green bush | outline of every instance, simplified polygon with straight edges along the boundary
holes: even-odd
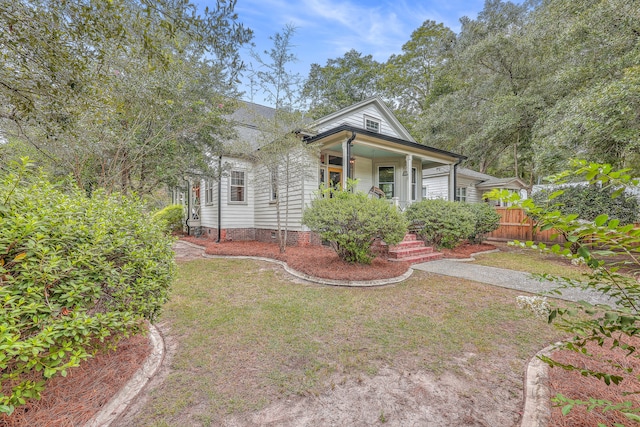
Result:
[[[162,221],[165,227],[165,230],[170,233],[180,233],[183,229],[184,210],[183,205],[175,204],[173,205],[169,205],[158,211],[153,215],[154,220]]]
[[[400,212],[386,200],[369,198],[365,193],[345,191],[326,190],[321,193],[303,213],[303,223],[313,231],[320,235],[322,239],[329,242],[340,258],[348,262],[369,264],[373,257],[371,246],[376,239],[380,239],[391,245],[399,243],[406,233],[406,221]]]
[[[501,216],[496,211],[494,207],[485,203],[472,203],[463,205],[473,214],[475,219],[473,232],[468,237],[468,239],[471,243],[478,244],[485,240],[487,234],[499,228]]]
[[[513,242],[519,245],[568,257],[580,264],[585,264],[588,270],[580,280],[544,275],[545,279],[555,281],[559,287],[553,293],[560,295],[567,289],[577,289],[602,294],[610,303],[593,305],[584,301],[567,308],[565,304],[552,306],[548,312],[548,322],[553,322],[571,338],[561,344],[562,349],[574,351],[586,357],[594,357],[585,347],[589,342],[619,350],[629,358],[637,358],[640,349],[632,344],[640,334],[640,229],[627,221],[633,223],[633,216],[612,218],[615,206],[625,205],[628,201],[618,200],[628,194],[640,191],[640,179],[631,178],[630,169],[614,170],[611,165],[594,163],[579,160],[572,162],[574,169],[560,174],[551,179],[562,188],[549,197],[549,201],[556,199],[571,201],[586,208],[591,203],[598,203],[599,214],[570,210],[566,212],[550,209],[546,199],[541,203],[536,203],[536,198],[521,200],[518,195],[503,191],[493,190],[489,197],[506,201],[524,209],[527,216],[537,218],[540,229],[555,229],[567,237],[567,242],[549,247],[543,243],[525,242]],[[577,400],[558,394],[552,400],[555,405],[563,408],[563,415],[576,406],[583,406],[589,410],[618,411],[635,426],[640,422],[640,408],[637,401],[613,402],[588,396],[583,400]],[[620,383],[624,378],[620,375],[621,367],[634,365],[620,360],[599,360],[593,364],[583,362],[576,364],[560,362],[546,356],[541,356],[542,360],[551,366],[579,372],[582,376],[589,376],[604,381],[607,385]],[[565,186],[567,177],[580,177],[589,182],[589,186],[580,188]],[[597,198],[576,201],[576,194],[590,195],[597,194]],[[626,386],[629,395],[637,395],[640,391]],[[600,201],[601,195],[608,195],[608,202]],[[568,190],[570,197],[563,198]]]
[[[423,200],[419,202],[411,204],[406,211],[407,218],[417,229],[419,235],[427,242],[438,247],[453,248],[466,239],[474,233],[475,215],[462,203],[436,199],[434,200]]]
[[[618,219],[622,225],[631,224],[640,221],[640,205],[638,198],[627,192],[623,192],[617,197],[611,197],[618,189],[601,185],[600,183],[593,183],[586,185],[560,185],[557,189],[538,191],[532,197],[537,206],[546,206],[552,210],[557,210],[563,215],[576,214],[580,220],[592,221],[601,214],[607,214],[610,219]],[[562,193],[558,194],[559,189]]]
[[[38,398],[48,378],[58,374],[65,376],[68,368],[76,366],[95,352],[108,336],[115,343],[117,338],[143,331],[143,319],[155,320],[166,298],[175,270],[171,238],[166,235],[160,224],[149,217],[138,200],[97,191],[90,197],[72,185],[65,188],[50,183],[42,175],[29,173],[26,160],[23,165],[0,175],[0,336],[0,387],[0,412],[11,413],[16,405],[24,404],[27,398]]]

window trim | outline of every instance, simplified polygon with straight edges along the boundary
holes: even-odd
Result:
[[[205,205],[210,205],[214,204],[214,187],[215,187],[213,179],[205,179],[204,191],[205,195]]]
[[[458,201],[462,202],[466,202],[467,198],[467,188],[462,186],[460,186],[456,188],[455,200]]]
[[[381,133],[381,120],[373,117],[372,116],[364,115],[363,125],[365,130],[376,133]],[[368,122],[375,124],[377,129],[370,128],[368,125]]]
[[[392,189],[392,193],[391,197],[385,197],[389,200],[392,199],[397,196],[396,195],[396,166],[394,165],[378,165],[377,168],[377,172],[376,177],[377,187],[383,190],[384,191],[382,187],[382,183],[380,181],[380,169],[383,168],[392,168],[393,170],[393,182],[385,182],[383,183],[387,184],[391,183],[393,185]]]
[[[247,174],[246,170],[242,169],[232,169],[229,174],[228,183],[228,201],[227,199],[228,204],[248,204],[247,197]],[[241,187],[244,189],[243,194],[243,200],[232,200],[233,187]],[[233,177],[234,173],[242,173],[243,185],[233,185]]]

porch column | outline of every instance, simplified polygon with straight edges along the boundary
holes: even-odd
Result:
[[[406,206],[412,203],[412,196],[411,192],[412,188],[412,162],[413,156],[410,154],[405,156],[405,162],[406,160],[405,170],[407,175],[405,181],[406,189],[405,193],[406,197]]]
[[[452,163],[450,166],[449,164],[449,186],[448,184],[449,190],[448,194],[450,202],[451,201],[455,201],[456,188],[455,187],[456,183],[455,176],[455,167]]]
[[[348,138],[343,141],[342,146],[342,165],[343,173],[341,174],[342,180],[342,189],[347,189],[347,180],[349,176],[350,172],[349,153],[350,152],[349,147],[350,141]]]

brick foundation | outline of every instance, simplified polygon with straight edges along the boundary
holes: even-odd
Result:
[[[233,229],[221,229],[221,241],[256,241],[272,243],[278,243],[277,230],[248,228],[235,228]],[[320,237],[315,233],[308,231],[301,232],[297,231],[287,231],[287,246],[318,246],[322,244]],[[217,240],[217,228],[202,227],[202,232],[201,236],[213,240]]]

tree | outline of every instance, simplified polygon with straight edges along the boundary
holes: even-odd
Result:
[[[638,114],[639,100],[638,86],[640,77],[637,41],[639,31],[640,10],[631,3],[621,0],[603,2],[592,0],[567,1],[545,2],[535,13],[531,32],[538,48],[536,62],[544,71],[538,84],[550,104],[534,128],[535,149],[537,160],[537,167],[541,173],[555,173],[567,167],[567,160],[577,155],[593,161],[610,163],[618,167],[632,167],[639,172],[638,151],[640,138]],[[561,26],[548,24],[552,22],[564,22]]]
[[[411,39],[402,46],[402,54],[391,56],[384,66],[382,79],[380,85],[383,89],[386,99],[390,100],[396,113],[408,128],[412,128],[411,123],[422,113],[441,91],[444,82],[440,71],[452,57],[454,45],[456,40],[455,33],[441,23],[437,25],[435,21],[427,20],[411,34]]]
[[[270,39],[275,43],[271,50],[264,52],[269,59],[263,59],[257,52],[252,54],[260,68],[255,75],[258,83],[265,94],[267,100],[275,106],[275,111],[272,117],[256,117],[261,135],[258,150],[252,154],[257,164],[265,169],[267,176],[260,176],[262,188],[270,193],[270,199],[275,206],[278,242],[281,254],[286,251],[287,238],[289,226],[290,198],[292,191],[304,192],[301,186],[303,175],[308,169],[310,148],[296,132],[304,127],[304,115],[296,109],[299,102],[299,75],[290,72],[286,67],[298,58],[292,52],[291,40],[295,32],[295,27],[287,24],[282,33],[277,33]]]
[[[506,173],[521,177],[532,169],[529,146],[531,131],[540,103],[537,95],[526,92],[532,80],[528,59],[530,47],[524,35],[529,11],[527,6],[493,0],[485,2],[485,7],[476,20],[462,18],[462,30],[458,37],[452,59],[447,63],[446,72],[454,76],[458,83],[454,90],[437,98],[421,119],[418,130],[424,137],[425,143],[463,153],[469,157],[469,165],[483,172],[491,171],[501,175]],[[451,120],[452,113],[458,120]],[[510,165],[503,164],[508,158]]]
[[[610,298],[611,304],[594,305],[581,301],[577,306],[569,308],[555,307],[548,312],[549,322],[554,322],[563,330],[573,335],[573,338],[562,344],[563,348],[588,355],[584,348],[586,342],[594,342],[601,346],[607,345],[614,349],[619,349],[629,357],[637,357],[637,349],[629,343],[628,338],[640,334],[640,282],[636,279],[640,272],[640,229],[632,224],[626,224],[603,213],[588,221],[573,213],[567,214],[541,206],[530,199],[520,200],[518,194],[508,194],[504,191],[494,191],[491,197],[508,200],[523,208],[528,215],[537,217],[543,229],[552,228],[559,230],[567,235],[567,243],[562,246],[558,244],[548,247],[543,244],[536,245],[532,242],[525,242],[520,245],[563,255],[585,263],[590,269],[582,281],[554,277],[548,278],[559,283],[556,293],[560,294],[563,289],[572,287],[596,291]],[[614,200],[628,189],[640,190],[640,180],[632,178],[629,169],[616,170],[609,165],[579,161],[573,163],[573,169],[557,176],[557,183],[561,183],[569,177],[580,176],[593,185],[601,185],[605,191],[611,190],[611,196]],[[630,404],[615,405],[605,401],[575,401],[560,395],[555,398],[556,403],[563,405],[566,411],[579,404],[611,410],[620,410],[629,420],[640,421],[640,409]],[[614,373],[596,371],[569,364],[562,364],[547,357],[541,357],[549,366],[579,371],[582,375],[594,377],[604,381],[608,386],[611,382],[617,384],[623,379]],[[591,241],[589,245],[580,244],[575,252],[570,247],[587,239]],[[550,195],[551,199],[562,195],[562,189]]]
[[[309,103],[309,113],[316,118],[321,117],[354,104],[370,97],[380,94],[379,84],[382,77],[381,70],[381,64],[374,60],[372,55],[363,55],[352,48],[340,58],[326,60],[326,65],[312,64],[309,74],[302,91],[302,95]]]
[[[219,2],[214,10],[206,9],[203,15],[197,15],[196,6],[188,2],[119,0],[110,2],[36,0],[11,2],[4,0],[0,4],[0,23],[8,29],[0,43],[0,54],[5,65],[0,72],[0,118],[5,135],[18,150],[36,151],[36,160],[57,175],[73,174],[80,185],[88,189],[98,186],[127,191],[148,192],[160,182],[170,183],[183,175],[192,165],[204,165],[226,131],[223,116],[231,110],[228,99],[236,96],[232,82],[241,65],[237,48],[250,39],[252,33],[236,23],[235,2]]]

